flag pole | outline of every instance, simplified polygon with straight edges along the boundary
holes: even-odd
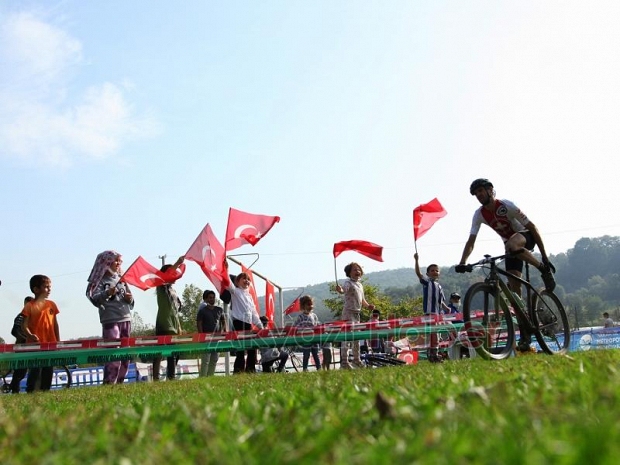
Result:
[[[337,270],[336,258],[334,256],[334,265],[335,279],[336,285],[338,285]]]

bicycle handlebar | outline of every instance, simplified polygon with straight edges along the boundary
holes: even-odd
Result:
[[[515,256],[519,254],[526,249],[522,248],[521,249],[501,255],[497,256],[485,255],[483,259],[475,263],[469,264],[460,264],[455,266],[455,271],[458,273],[473,272],[474,267],[496,262],[496,261],[506,259],[504,258]]]

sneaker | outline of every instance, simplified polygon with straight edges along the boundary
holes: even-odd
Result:
[[[443,363],[443,359],[441,356],[437,355],[431,355],[428,357],[428,361],[431,363]]]
[[[544,283],[545,287],[547,291],[551,292],[555,289],[556,283],[550,268],[548,265],[542,265],[541,270],[541,277]]]

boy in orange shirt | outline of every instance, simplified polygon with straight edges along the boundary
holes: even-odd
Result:
[[[48,299],[51,292],[51,280],[47,276],[41,275],[35,275],[30,280],[30,288],[36,298],[26,304],[22,312],[24,319],[22,327],[28,342],[56,342],[60,341],[58,322],[56,315],[60,312],[54,302]],[[26,391],[30,393],[35,390],[39,381],[41,390],[50,390],[53,376],[53,366],[51,367],[31,368],[28,374]]]

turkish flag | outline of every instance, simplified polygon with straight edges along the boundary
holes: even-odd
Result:
[[[355,251],[374,260],[382,262],[382,253],[383,247],[370,242],[358,240],[353,240],[349,241],[343,241],[334,244],[333,251],[334,258],[335,258],[344,251]]]
[[[415,241],[423,236],[434,224],[437,220],[447,215],[447,212],[436,197],[434,199],[427,203],[416,207],[413,212],[414,236]]]
[[[301,311],[300,310],[300,302],[299,300],[300,296],[299,296],[285,309],[284,314],[287,315]]]
[[[170,268],[163,272],[148,263],[143,257],[139,256],[125,272],[121,278],[120,281],[134,286],[142,290],[146,290],[155,287],[166,284],[171,284],[184,275],[186,265],[182,264],[177,268]]]
[[[225,254],[224,248],[214,234],[209,224],[207,224],[198,236],[185,254],[186,259],[196,262],[201,268],[203,272],[216,288],[220,294],[230,285],[230,280],[227,272],[224,266]]]
[[[225,242],[225,247],[226,251],[235,249],[245,244],[256,245],[261,238],[280,220],[280,216],[270,216],[253,214],[244,212],[231,208],[230,207]]]
[[[275,289],[272,283],[266,280],[265,303],[265,308],[266,310],[265,315],[269,321],[268,328],[274,328],[275,326],[274,322],[275,306]]]

